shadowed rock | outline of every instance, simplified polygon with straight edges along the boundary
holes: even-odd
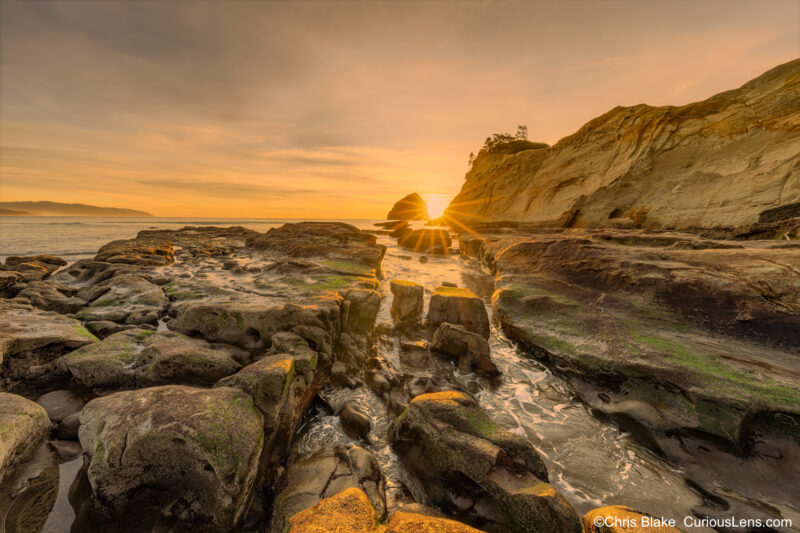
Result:
[[[48,362],[70,351],[98,340],[77,321],[54,313],[35,309],[30,306],[5,300],[0,300],[0,384],[12,384],[31,367]]]
[[[50,428],[50,421],[44,408],[36,403],[19,396],[10,393],[0,392],[0,484],[10,472],[12,468],[30,456],[37,444],[44,439]]]
[[[418,323],[421,317],[423,309],[423,304],[424,290],[422,286],[409,281],[399,280],[391,280],[390,284],[390,288],[393,295],[393,299],[390,311],[392,316],[398,324],[413,325]]]
[[[399,200],[392,208],[387,215],[387,220],[428,220],[429,216],[426,203],[420,195],[416,193],[412,193]]]
[[[491,359],[489,345],[485,338],[480,335],[468,331],[462,326],[452,324],[445,322],[438,327],[433,336],[430,347],[431,350],[452,356],[457,362],[460,369],[464,371],[477,371],[484,374],[493,375],[498,373],[497,368]]]
[[[435,254],[447,254],[452,243],[452,239],[448,230],[439,228],[422,228],[402,233],[398,235],[398,243],[403,247],[420,253]]]
[[[490,334],[490,328],[489,319],[483,301],[474,294],[470,289],[443,286],[436,289],[430,299],[428,315],[428,325],[432,328],[438,328],[441,324],[446,322],[463,326],[467,330],[478,334],[488,339]]]

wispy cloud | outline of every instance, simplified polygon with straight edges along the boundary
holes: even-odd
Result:
[[[361,217],[383,216],[393,201],[413,191],[453,196],[462,185],[467,156],[487,135],[527,123],[532,138],[552,143],[616,104],[684,104],[740,84],[779,63],[798,56],[798,5],[786,1],[688,2],[424,2],[410,5],[391,2],[185,2],[4,0],[1,5],[0,136],[0,196],[7,200],[50,199],[147,209],[161,215],[322,216]]]

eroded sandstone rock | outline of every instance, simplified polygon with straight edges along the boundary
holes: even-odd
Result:
[[[634,227],[671,228],[742,226],[756,222],[762,212],[800,202],[800,173],[796,172],[800,154],[800,77],[800,60],[793,60],[769,71],[740,87],[685,106],[649,106],[617,107],[587,123],[581,129],[552,146],[508,143],[479,152],[462,187],[445,214],[460,230],[486,219],[530,222],[553,227],[607,227],[609,219],[628,218]]]
[[[339,531],[351,533],[479,533],[479,531],[462,523],[440,517],[401,510],[395,511],[384,526],[379,523],[379,518],[366,494],[357,488],[348,488],[294,515],[289,522],[287,532],[294,533],[305,533],[329,531]]]
[[[296,514],[346,490],[357,490],[365,499],[374,524],[386,516],[385,482],[374,456],[369,452],[357,446],[338,446],[310,454],[291,464],[278,483],[276,490],[278,494],[276,498],[271,528],[272,532],[283,532]],[[296,523],[288,527],[298,527]]]
[[[421,285],[408,281],[395,279],[390,281],[390,289],[393,295],[393,299],[390,312],[395,321],[401,324],[413,325],[418,323],[421,317],[423,311],[424,297],[424,290]]]
[[[489,319],[483,301],[479,298],[469,289],[442,286],[436,289],[430,300],[427,318],[429,326],[434,329],[438,328],[441,324],[446,322],[463,326],[469,331],[479,334],[488,340],[490,333]]]
[[[8,474],[9,475],[14,467],[31,455],[36,445],[44,439],[50,429],[50,421],[44,408],[36,403],[14,394],[0,392],[0,484]]]
[[[423,198],[418,193],[412,193],[399,200],[392,208],[387,215],[387,220],[428,220],[429,216],[427,206]]]
[[[504,531],[566,532],[578,533],[582,530],[578,515],[560,494],[547,483],[547,471],[539,455],[526,440],[507,431],[493,422],[471,397],[459,392],[449,391],[416,396],[395,423],[392,430],[393,445],[409,469],[421,479],[429,498],[440,507],[465,518],[469,522],[479,527],[489,527]]]
[[[444,322],[436,330],[432,339],[430,349],[437,352],[449,355],[456,360],[460,369],[464,371],[477,371],[484,374],[492,375],[499,373],[491,358],[489,345],[485,338],[478,334],[467,331],[465,327]]]

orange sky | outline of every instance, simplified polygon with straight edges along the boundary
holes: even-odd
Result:
[[[2,0],[2,45],[0,89],[0,201],[46,200],[143,209],[160,216],[346,218],[383,218],[394,201],[413,191],[442,198],[451,197],[460,189],[470,151],[477,151],[487,135],[528,125],[530,139],[552,143],[616,105],[688,103],[740,85],[771,67],[800,56],[800,1],[473,2],[163,2],[127,1],[14,2]]]

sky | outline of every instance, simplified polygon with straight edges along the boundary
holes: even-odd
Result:
[[[45,200],[142,209],[159,216],[299,218],[383,218],[395,200],[415,191],[441,205],[458,192],[464,180],[468,158],[492,132],[513,132],[520,123],[528,126],[530,140],[553,143],[616,105],[682,105],[733,88],[779,64],[800,57],[800,0],[719,1],[504,1],[315,2],[174,0],[166,2],[100,0],[59,2],[2,0],[0,8],[0,201]]]

